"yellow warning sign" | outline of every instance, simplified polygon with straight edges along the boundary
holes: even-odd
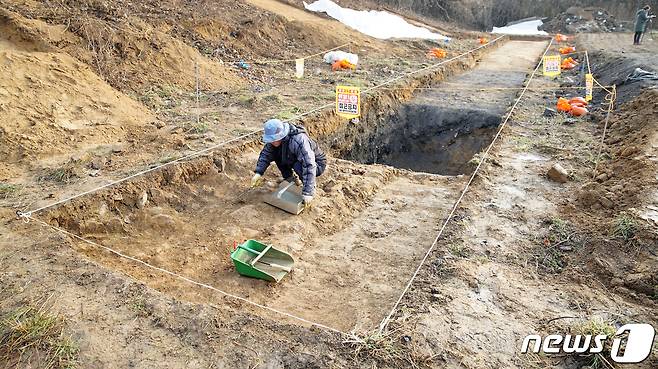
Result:
[[[553,56],[544,56],[543,61],[543,75],[552,77],[556,76],[561,74],[561,55],[555,55]]]
[[[594,79],[592,74],[586,74],[585,78],[586,82],[586,96],[585,98],[588,102],[592,100],[593,91]]]
[[[336,86],[336,114],[342,117],[350,119],[360,117],[360,88],[348,86]]]

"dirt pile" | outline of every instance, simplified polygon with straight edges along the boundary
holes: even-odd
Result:
[[[30,24],[21,24],[21,28],[3,27],[4,36],[0,48],[0,97],[0,109],[5,120],[0,129],[0,161],[10,166],[21,162],[26,165],[34,164],[31,159],[74,152],[73,148],[80,148],[111,140],[120,140],[126,137],[129,127],[137,132],[156,119],[145,107],[117,91],[96,75],[89,66],[64,53],[54,51],[45,44],[34,40],[34,36],[54,29],[50,28],[41,29],[30,28]],[[11,32],[19,29],[27,32]]]
[[[596,32],[619,32],[628,31],[623,24],[617,21],[615,17],[606,10],[602,8],[589,8],[571,7],[565,12],[561,13],[547,21],[539,28],[550,33],[566,33],[571,34],[587,32],[587,33]]]
[[[617,96],[616,105],[619,106],[624,103],[632,100],[636,97],[643,91],[653,88],[658,85],[658,81],[651,78],[633,78],[639,69],[640,75],[643,71],[650,72],[647,74],[655,73],[658,66],[655,60],[654,54],[641,52],[637,56],[628,51],[622,50],[622,53],[601,51],[593,50],[590,54],[590,60],[592,64],[592,68],[595,78],[604,86],[617,85]],[[604,98],[607,93],[603,90],[599,90],[594,93],[599,98]],[[614,34],[616,42],[623,42],[622,36],[627,36],[622,34]],[[584,84],[584,75],[580,75],[579,79]],[[578,44],[583,45],[580,35],[578,38]]]
[[[26,3],[2,0],[3,12],[19,14],[29,20],[41,20],[51,26],[60,28],[67,37],[51,40],[49,31],[39,33],[43,43],[66,52],[93,67],[95,71],[113,86],[123,91],[140,92],[151,85],[172,85],[189,91],[195,87],[195,65],[198,65],[202,88],[222,91],[239,88],[246,83],[243,77],[264,82],[268,77],[263,71],[252,68],[242,69],[235,64],[242,59],[248,62],[267,58],[280,59],[293,58],[308,52],[331,48],[351,40],[349,34],[321,29],[319,23],[314,29],[307,24],[270,13],[251,4],[225,1],[208,1],[182,4],[176,1],[134,3],[120,0],[103,2],[82,0],[67,1],[55,7],[39,2]]]
[[[578,219],[578,223],[590,234],[590,247],[586,251],[587,258],[582,255],[572,259],[583,257],[587,260],[586,268],[595,275],[599,276],[604,284],[613,289],[627,289],[629,294],[639,299],[655,299],[658,294],[658,280],[654,272],[658,266],[655,256],[658,251],[658,236],[656,226],[641,218],[642,208],[650,204],[658,184],[658,179],[655,175],[658,169],[655,158],[655,140],[656,124],[655,117],[658,112],[658,90],[647,90],[631,102],[623,105],[611,121],[599,170],[595,173],[586,173],[592,180],[587,181],[576,193],[576,203],[565,206],[565,212],[573,219]]]
[[[658,165],[647,155],[652,143],[652,136],[656,130],[655,116],[658,112],[658,90],[648,90],[638,98],[627,104],[623,105],[619,114],[615,114],[610,123],[610,132],[606,139],[606,154],[599,169],[595,174],[596,180],[585,185],[581,191],[579,198],[583,205],[598,210],[605,208],[615,210],[625,210],[638,205],[649,195],[646,191],[655,188],[658,184],[657,179],[646,174],[656,172]]]
[[[66,7],[58,8],[60,22],[53,22],[52,18],[46,17],[50,24],[37,19],[29,19],[8,10],[0,9],[0,15],[6,22],[4,34],[25,40],[50,49],[64,52],[93,67],[97,74],[113,86],[121,90],[139,91],[149,85],[173,85],[190,91],[196,85],[195,68],[198,67],[202,87],[208,89],[223,90],[241,85],[240,78],[226,67],[201,55],[198,51],[138,18],[126,16],[117,23],[92,16],[88,13],[76,14],[72,9],[70,13],[64,13]],[[33,16],[44,9],[35,8]]]

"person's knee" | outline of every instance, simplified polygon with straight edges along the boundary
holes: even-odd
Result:
[[[326,170],[327,166],[326,161],[324,162],[317,163],[317,167],[316,176],[318,177],[322,175]]]
[[[302,181],[304,180],[303,175],[303,168],[301,163],[300,162],[296,162],[293,166],[293,170]],[[324,162],[316,162],[316,177],[320,176],[325,172],[326,168],[326,161]]]

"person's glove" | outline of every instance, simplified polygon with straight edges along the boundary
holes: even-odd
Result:
[[[313,196],[305,195],[301,196],[303,197],[304,208],[306,209],[310,207],[313,199]]]
[[[251,183],[251,187],[253,188],[261,186],[263,182],[263,179],[261,175],[257,173],[252,177]]]

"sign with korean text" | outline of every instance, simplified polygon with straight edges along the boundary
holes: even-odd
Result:
[[[546,76],[553,77],[561,74],[561,55],[555,55],[553,56],[544,56],[543,61],[543,74]]]
[[[339,116],[350,119],[360,117],[361,112],[360,109],[360,88],[348,86],[336,86],[336,112]]]
[[[594,79],[592,74],[586,74],[586,95],[585,99],[588,101],[592,100],[593,91]]]

